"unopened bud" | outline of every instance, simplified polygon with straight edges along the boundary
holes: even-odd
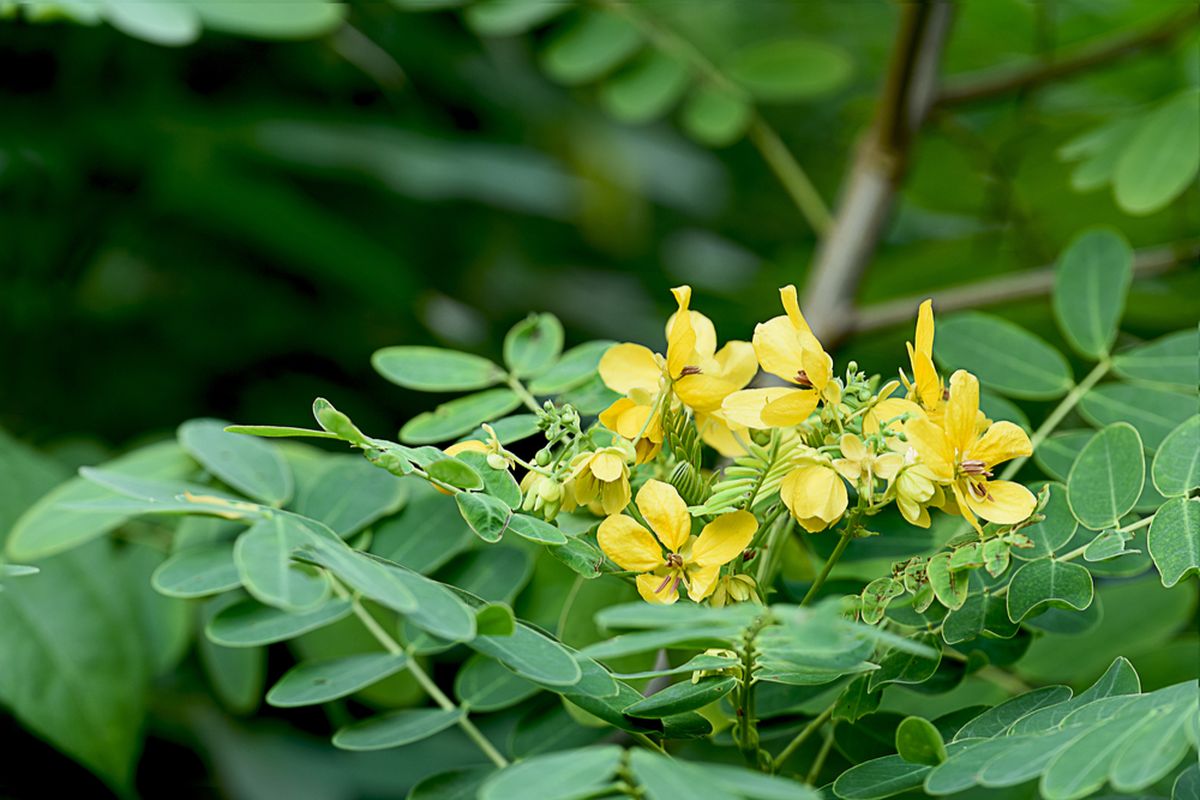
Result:
[[[551,455],[548,449],[543,448],[536,453],[535,460],[536,464],[541,467],[548,465],[551,459]]]
[[[504,457],[497,453],[489,453],[486,457],[486,462],[492,469],[499,470],[506,470],[508,467],[508,463]]]
[[[542,500],[548,503],[554,502],[560,499],[562,495],[562,488],[560,484],[550,479],[544,479],[538,483],[538,493]]]
[[[338,410],[324,398],[317,398],[313,404],[314,417],[323,429],[338,436],[339,438],[354,444],[360,444],[366,441],[367,437],[352,423],[348,416]]]

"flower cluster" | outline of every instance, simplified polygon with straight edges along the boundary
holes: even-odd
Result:
[[[667,322],[665,356],[634,342],[614,345],[599,360],[599,377],[618,395],[589,430],[555,421],[555,437],[532,464],[519,461],[495,441],[471,447],[529,468],[522,483],[524,508],[548,518],[583,508],[602,519],[595,533],[598,546],[650,602],[673,603],[683,594],[715,605],[760,599],[791,519],[810,534],[844,523],[846,536],[867,535],[862,521],[893,503],[907,522],[923,528],[931,525],[930,508],[962,517],[983,537],[985,523],[1015,527],[1034,512],[1037,500],[1023,485],[993,477],[996,465],[1031,453],[1029,436],[1013,422],[989,420],[979,409],[979,381],[961,369],[944,382],[933,361],[934,320],[930,300],[920,304],[914,341],[907,344],[910,373],[885,383],[861,373],[852,361],[841,374],[801,313],[794,285],[780,289],[783,313],[757,325],[750,341],[729,341],[719,348],[713,321],[691,308],[691,287],[672,289],[677,309]],[[725,465],[704,462],[674,441],[681,428],[713,449]],[[698,487],[677,477],[687,473],[704,476]],[[750,385],[762,370],[765,385]]]

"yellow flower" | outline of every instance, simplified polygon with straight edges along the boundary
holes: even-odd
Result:
[[[691,537],[691,520],[685,503],[673,486],[651,479],[639,491],[636,498],[637,507],[654,534],[627,515],[610,515],[599,526],[597,540],[604,553],[621,568],[639,573],[636,579],[638,591],[646,601],[660,603],[674,603],[678,598],[678,587],[682,583],[692,601],[699,602],[711,593],[717,580],[720,568],[743,552],[757,530],[757,522],[752,513],[739,511],[719,516],[703,528],[699,537]]]
[[[443,452],[447,455],[452,456],[456,456],[464,452],[477,452],[486,454],[491,451],[485,442],[477,440],[465,440],[453,444],[445,448]]]
[[[819,532],[836,523],[845,512],[848,504],[848,493],[842,477],[827,458],[813,456],[791,471],[784,478],[780,487],[780,496],[799,524],[810,533]]]
[[[919,527],[928,528],[931,521],[927,506],[944,507],[945,496],[941,486],[936,483],[933,473],[924,465],[916,462],[916,451],[910,447],[905,457],[906,464],[892,479],[890,488],[894,493],[897,506],[904,517],[908,522]]]
[[[920,304],[915,335],[915,345],[911,342],[905,342],[913,374],[913,381],[911,385],[901,371],[901,376],[905,381],[908,399],[917,403],[933,422],[940,425],[947,396],[945,388],[932,360],[932,352],[935,328],[932,307],[932,301],[927,299]]]
[[[711,607],[720,608],[724,605],[748,601],[756,601],[756,582],[754,578],[745,574],[722,576],[718,581],[710,601]]]
[[[814,410],[821,399],[834,404],[840,400],[840,386],[832,377],[833,361],[811,331],[799,308],[795,286],[789,285],[780,289],[781,300],[786,312],[756,326],[753,338],[753,347],[759,363],[765,371],[780,377],[797,388],[773,387],[735,392],[724,399],[722,410],[726,419],[735,424],[753,428],[788,427],[802,423]]]
[[[892,433],[899,433],[902,429],[902,415],[907,414],[909,418],[925,415],[920,406],[908,399],[890,396],[900,385],[899,381],[891,380],[881,388],[863,417],[863,434],[868,435],[876,434],[883,428]],[[890,437],[886,440],[892,449],[904,450],[908,446],[894,437]]]
[[[615,345],[606,352],[599,363],[599,373],[608,387],[624,396],[599,415],[602,425],[636,443],[639,464],[652,458],[662,443],[661,415],[666,405],[679,401],[698,415],[718,412],[725,397],[750,382],[757,370],[753,347],[748,342],[732,341],[717,351],[715,327],[702,313],[690,310],[691,288],[685,285],[671,289],[679,308],[668,321],[666,329],[667,351],[666,358],[641,345],[629,343]]]
[[[1031,442],[1023,430],[1012,422],[1002,421],[982,427],[979,422],[979,386],[976,377],[961,369],[951,376],[950,400],[946,403],[941,428],[928,418],[912,419],[905,424],[905,434],[937,482],[950,485],[958,511],[978,530],[982,530],[975,516],[1000,524],[1014,524],[1027,518],[1036,506],[1036,500],[1029,490],[1014,481],[990,480],[993,467],[1010,459],[1030,455],[1032,450]]]
[[[565,505],[564,501],[568,499],[562,484],[550,476],[530,470],[525,474],[520,483],[523,498],[521,507],[523,511],[539,513],[548,521],[553,521],[560,509]]]
[[[844,477],[869,497],[872,493],[875,478],[889,480],[894,477],[903,464],[903,456],[897,453],[876,454],[866,446],[862,440],[853,434],[847,433],[840,437],[838,444],[843,456],[833,461],[834,468]]]
[[[571,462],[572,470],[565,488],[577,505],[589,505],[598,499],[605,515],[617,514],[627,506],[631,497],[628,468],[624,453],[619,447],[608,447],[596,451],[578,454]]]

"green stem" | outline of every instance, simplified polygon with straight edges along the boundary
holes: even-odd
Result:
[[[748,130],[749,136],[796,206],[819,236],[826,236],[832,224],[831,214],[811,180],[777,133],[757,112]]]
[[[826,760],[834,742],[834,729],[838,721],[834,720],[830,725],[827,735],[805,779],[805,784],[814,785]]]
[[[353,613],[381,645],[392,655],[407,655],[406,668],[435,702],[444,710],[454,710],[459,707],[446,696],[417,662],[411,653],[407,653],[365,608],[358,597],[353,597],[351,601]],[[464,713],[458,720],[458,724],[463,731],[498,768],[505,768],[509,762],[492,744]],[[339,595],[345,595],[346,591],[339,586]]]
[[[668,757],[669,755],[666,750],[661,745],[642,733],[638,732],[630,732],[631,737],[648,748]]]
[[[807,605],[817,594],[827,578],[833,567],[841,557],[852,538],[853,539],[858,527],[858,521],[861,515],[860,509],[856,509],[848,520],[839,540],[834,550],[806,594],[801,600],[800,605]]]
[[[1120,532],[1125,533],[1137,530],[1153,523],[1154,515],[1142,519],[1137,522],[1117,529]]]
[[[779,754],[772,763],[772,770],[777,772],[792,754],[810,738],[831,716],[835,706],[831,704],[800,731]]]
[[[516,376],[509,374],[506,377],[507,384],[527,408],[536,415],[542,413],[542,409],[538,404],[536,399]]]
[[[1033,434],[1031,438],[1031,449],[1035,450],[1057,427],[1071,410],[1077,405],[1079,401],[1110,369],[1111,363],[1107,358],[1101,361],[1089,374],[1068,393]],[[1000,476],[1001,481],[1011,479],[1027,461],[1028,456],[1015,459],[1008,464]]]

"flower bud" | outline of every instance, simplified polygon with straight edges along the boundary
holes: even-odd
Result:
[[[489,453],[486,457],[486,462],[492,469],[501,470],[506,470],[509,465],[505,458],[497,453]]]

